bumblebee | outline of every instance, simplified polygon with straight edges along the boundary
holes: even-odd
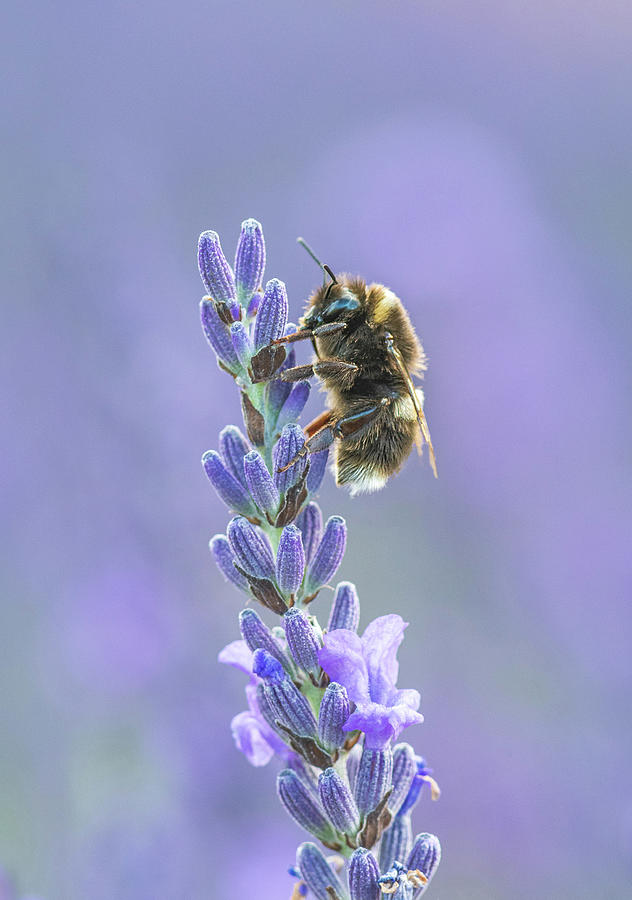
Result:
[[[337,484],[348,487],[352,495],[381,489],[389,477],[401,468],[416,443],[420,455],[425,441],[433,473],[437,476],[435,455],[427,422],[423,410],[424,397],[421,389],[414,386],[412,379],[426,370],[425,354],[402,302],[392,291],[380,284],[367,284],[364,280],[344,274],[335,275],[329,267],[322,264],[303,240],[298,239],[325,273],[325,283],[311,295],[297,331],[274,342],[281,345],[309,338],[312,342],[316,357],[309,365],[297,366],[281,371],[282,381],[296,381],[318,376],[327,394],[327,409],[304,429],[307,440],[299,455],[322,451],[335,444],[334,470]]]

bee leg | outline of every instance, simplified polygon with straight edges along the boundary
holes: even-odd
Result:
[[[332,414],[331,410],[326,409],[304,427],[304,432],[307,438],[311,437],[327,425],[331,423],[333,414]]]
[[[343,440],[347,437],[355,434],[371,423],[378,415],[383,408],[391,403],[391,398],[383,397],[379,403],[371,406],[363,410],[344,417],[336,421],[333,426],[333,430],[336,438]]]
[[[297,460],[307,454],[320,452],[330,447],[336,439],[342,440],[360,431],[374,420],[383,408],[391,402],[391,398],[382,398],[379,403],[368,407],[361,411],[341,418],[335,421],[330,421],[310,436],[308,438],[302,448],[288,464],[277,471],[281,472],[285,471],[295,464]],[[327,416],[324,421],[328,420],[329,412],[322,414]],[[320,418],[311,424],[317,423]]]
[[[310,379],[314,374],[314,368],[312,364],[307,364],[286,369],[280,373],[280,380],[287,382],[291,382]]]
[[[295,332],[273,340],[271,343],[276,345],[295,342],[329,335],[342,330],[346,327],[346,323],[342,322],[334,322],[321,325],[313,329],[307,328],[300,328]]]
[[[312,338],[313,332],[309,329],[300,329],[295,332],[289,334],[272,340],[270,344],[277,345],[291,343]]]
[[[329,359],[327,360],[319,360],[312,364],[294,367],[284,370],[281,374],[281,380],[286,381],[291,381],[304,380],[316,375],[320,377],[335,376],[343,378],[355,375],[359,368],[353,363],[348,363],[339,359]]]
[[[336,333],[346,328],[346,322],[332,322],[324,324],[313,329],[313,335],[316,337],[321,337]]]

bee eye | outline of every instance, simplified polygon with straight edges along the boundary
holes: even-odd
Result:
[[[303,317],[302,321],[304,326],[308,328],[315,327],[319,324],[320,316],[317,311],[315,307],[312,307]]]
[[[323,310],[322,315],[323,319],[327,322],[334,321],[343,314],[348,312],[352,312],[358,309],[360,305],[359,300],[350,293],[333,301]]]

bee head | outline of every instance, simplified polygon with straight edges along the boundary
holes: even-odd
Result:
[[[309,308],[301,322],[303,328],[313,329],[325,324],[336,322],[350,322],[361,310],[361,300],[347,280],[345,276],[338,276],[337,280],[321,287],[311,296]]]

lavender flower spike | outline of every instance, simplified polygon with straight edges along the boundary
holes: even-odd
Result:
[[[253,294],[261,285],[266,262],[265,244],[261,224],[254,219],[250,218],[242,222],[240,236],[237,247],[235,262],[235,276],[237,295],[240,302],[244,305],[249,302]]]
[[[346,894],[337,876],[322,853],[315,844],[307,842],[300,845],[297,852],[297,866],[304,881],[317,900],[344,900]]]
[[[276,278],[269,281],[266,285],[263,297],[256,315],[254,331],[254,346],[257,351],[268,345],[274,340],[282,336],[288,319],[288,301],[286,288],[283,282]]]
[[[263,287],[265,248],[261,224],[250,218],[242,223],[233,274],[214,231],[201,234],[198,263],[208,295],[201,303],[202,326],[220,367],[231,374],[238,390],[245,430],[229,425],[219,435],[219,453],[210,450],[203,458],[205,471],[219,496],[235,514],[225,532],[211,538],[210,548],[223,577],[280,618],[266,624],[253,608],[243,609],[238,620],[242,637],[221,650],[219,659],[245,672],[247,708],[233,717],[231,727],[236,746],[254,766],[263,766],[275,757],[281,762],[277,785],[280,802],[295,822],[340,856],[326,858],[314,843],[302,843],[290,872],[296,879],[291,897],[318,900],[417,900],[437,867],[441,851],[436,837],[421,833],[413,843],[412,811],[424,783],[430,783],[435,798],[439,791],[424,761],[407,742],[394,745],[403,729],[421,721],[419,692],[397,688],[397,651],[407,624],[395,613],[378,617],[359,635],[360,602],[354,585],[344,580],[336,586],[326,628],[306,609],[325,585],[333,584],[346,546],[346,523],[340,516],[329,516],[324,528],[320,506],[311,500],[325,476],[329,450],[307,453],[306,435],[297,422],[311,393],[308,381],[283,380],[285,371],[311,356],[307,343],[278,343],[279,337],[293,335],[298,327],[288,321],[288,299],[284,283],[275,277]],[[338,339],[353,341],[352,329]]]
[[[380,900],[381,894],[380,887],[378,883],[380,872],[375,858],[371,852],[364,848],[357,848],[352,855],[349,864],[349,884],[351,900]]]
[[[416,690],[397,690],[396,685],[398,670],[396,654],[407,624],[396,613],[377,618],[366,628],[362,638],[350,630],[340,629],[326,635],[323,648],[319,654],[320,664],[330,677],[346,686],[350,700],[356,703],[356,709],[345,726],[345,731],[358,729],[366,733],[366,747],[383,749],[391,739],[396,739],[404,728],[423,721],[423,716],[417,712],[421,697]]]
[[[230,303],[236,299],[236,291],[233,273],[225,257],[221,247],[219,236],[213,231],[205,231],[200,235],[198,243],[198,263],[200,274],[206,290],[213,300],[221,302]]]
[[[328,519],[323,536],[307,571],[305,583],[305,594],[310,595],[316,592],[320,587],[329,582],[336,572],[343,558],[346,542],[346,522],[341,516],[333,516]]]
[[[305,557],[300,530],[294,525],[288,525],[283,530],[279,542],[276,565],[277,582],[282,592],[287,595],[294,595],[299,589],[303,579],[305,563]],[[317,666],[318,662],[315,656],[312,665]],[[316,650],[320,649],[318,644]]]
[[[280,499],[279,492],[262,457],[258,452],[253,450],[246,454],[243,460],[243,469],[247,485],[251,495],[259,509],[272,515],[277,511]]]

